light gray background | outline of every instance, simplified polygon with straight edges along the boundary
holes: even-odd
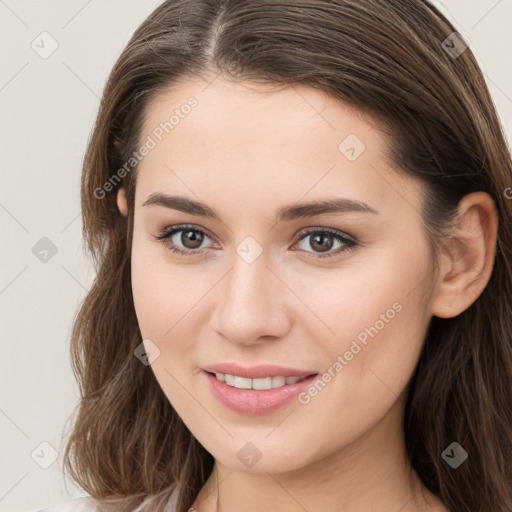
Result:
[[[38,0],[0,0],[0,43],[2,62],[0,69],[1,157],[0,219],[2,246],[0,281],[0,307],[2,324],[0,419],[1,444],[0,511],[28,511],[79,496],[81,491],[69,481],[66,491],[61,470],[61,454],[46,470],[40,466],[51,462],[52,447],[58,451],[65,431],[65,422],[77,402],[78,390],[70,367],[68,344],[73,316],[93,279],[93,268],[82,250],[79,187],[81,162],[109,71],[135,29],[161,0],[55,0],[51,2]],[[510,56],[511,42],[512,0],[445,0],[436,2],[470,44],[483,69],[510,143],[512,132],[512,67]],[[45,236],[58,248],[55,255],[48,254],[46,263],[39,260],[31,249]],[[32,41],[43,52],[51,48],[49,36],[39,36],[45,30],[60,46],[45,60],[31,47]]]

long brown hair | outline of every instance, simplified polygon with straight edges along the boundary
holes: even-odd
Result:
[[[440,247],[445,231],[457,213],[458,201],[472,191],[485,191],[494,198],[499,218],[497,251],[491,279],[479,298],[463,314],[447,319],[433,317],[408,391],[404,427],[408,454],[421,480],[454,512],[511,512],[512,502],[512,204],[506,193],[512,185],[512,162],[502,129],[482,73],[470,48],[465,48],[451,23],[429,2],[418,0],[166,0],[138,27],[110,73],[83,163],[81,194],[84,238],[98,274],[75,318],[71,342],[72,363],[81,394],[65,453],[65,467],[75,481],[105,508],[116,497],[116,510],[162,510],[174,488],[179,512],[188,510],[213,469],[213,458],[197,441],[174,410],[150,370],[134,356],[134,349],[142,342],[132,299],[130,261],[136,167],[125,166],[140,145],[141,127],[149,101],[186,76],[200,77],[222,72],[224,77],[286,86],[300,84],[316,88],[374,118],[388,143],[389,156],[396,170],[421,179],[426,189],[422,214],[425,230],[433,249]],[[469,461],[455,470],[442,460],[442,451],[455,440],[469,453]],[[128,216],[119,214],[115,194],[121,185],[127,189]]]

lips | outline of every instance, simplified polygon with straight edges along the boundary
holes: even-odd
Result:
[[[290,403],[302,392],[312,385],[317,378],[316,374],[305,378],[295,383],[277,388],[268,390],[240,389],[230,386],[219,380],[214,375],[204,370],[202,373],[213,396],[224,406],[234,412],[249,415],[262,415],[271,413]]]
[[[209,373],[219,373],[233,375],[253,379],[258,379],[268,377],[276,377],[280,376],[285,377],[296,377],[300,379],[313,375],[319,373],[313,370],[306,370],[281,366],[267,364],[249,367],[246,367],[234,362],[227,362],[203,367],[203,370]]]

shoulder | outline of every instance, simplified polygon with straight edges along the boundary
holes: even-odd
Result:
[[[85,497],[76,498],[59,504],[53,505],[49,505],[44,508],[33,511],[34,512],[98,512],[99,510],[93,501],[89,497],[85,496]]]

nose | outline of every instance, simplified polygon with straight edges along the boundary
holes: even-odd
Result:
[[[284,337],[289,330],[292,324],[288,301],[293,295],[273,269],[269,267],[267,259],[262,255],[250,264],[237,255],[234,259],[233,267],[216,287],[217,293],[215,300],[217,305],[211,317],[211,326],[214,331],[234,343],[248,346],[261,343],[264,339]]]

